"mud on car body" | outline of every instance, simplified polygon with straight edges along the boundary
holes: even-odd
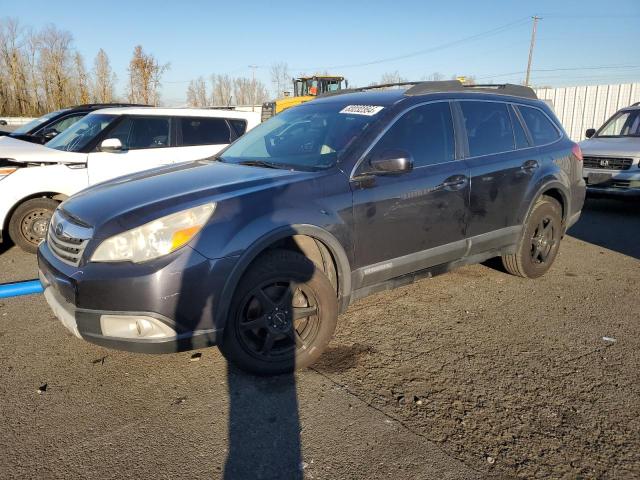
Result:
[[[580,150],[567,136],[551,111],[530,89],[514,86],[468,88],[457,82],[425,82],[409,88],[387,91],[361,91],[328,96],[289,110],[260,125],[212,159],[151,170],[94,186],[65,201],[55,210],[46,241],[39,247],[39,267],[46,298],[56,314],[76,336],[106,346],[144,352],[175,351],[218,344],[225,356],[240,367],[259,374],[274,374],[306,366],[317,359],[333,336],[338,314],[355,299],[463,265],[501,256],[508,272],[533,279],[544,274],[555,260],[563,233],[580,215],[585,193]]]

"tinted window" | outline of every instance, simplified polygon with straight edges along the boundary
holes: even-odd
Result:
[[[169,146],[170,132],[170,119],[163,117],[147,117],[133,116],[124,118],[108,135],[108,138],[116,138],[120,140],[124,149],[144,149],[165,147]]]
[[[512,124],[514,132],[514,136],[516,144],[516,148],[526,148],[530,146],[529,142],[523,127],[515,111],[512,107],[509,110],[511,117]]]
[[[510,151],[514,149],[514,137],[511,122],[506,104],[497,102],[486,102],[464,101],[460,103],[463,115],[468,139],[469,153],[471,157]]]
[[[371,154],[373,156],[380,154],[386,150],[402,149],[408,151],[413,157],[415,167],[446,162],[455,160],[455,144],[453,130],[453,125],[450,107],[448,102],[439,102],[414,108],[405,114],[397,121],[392,126],[375,146]]]
[[[86,115],[86,113],[81,113],[81,114],[69,116],[56,122],[48,126],[43,130],[47,131],[54,130],[60,133],[64,131]]]
[[[247,126],[247,122],[245,120],[237,119],[228,119],[229,123],[234,131],[235,135],[236,133],[236,138],[242,136],[246,131]]]
[[[541,111],[535,108],[522,106],[518,106],[520,112],[533,139],[535,145],[542,145],[550,143],[559,138],[560,134],[545,114]]]
[[[230,129],[229,125],[225,119],[221,118],[204,118],[184,117],[179,120],[181,125],[182,133],[182,145],[186,146],[227,144],[231,142],[235,136]]]

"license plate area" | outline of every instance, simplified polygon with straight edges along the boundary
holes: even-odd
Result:
[[[611,174],[607,173],[589,173],[587,179],[587,184],[590,185],[595,185],[605,183],[611,180],[612,176]]]
[[[72,280],[63,275],[45,261],[41,260],[39,265],[40,273],[40,280],[44,288],[50,287],[66,302],[73,305],[76,303],[76,290]]]

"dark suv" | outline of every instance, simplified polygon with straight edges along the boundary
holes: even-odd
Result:
[[[122,103],[109,103],[105,104],[87,104],[74,106],[51,112],[33,120],[21,126],[12,132],[0,131],[0,137],[5,136],[29,142],[42,144],[46,143],[91,112],[97,110],[113,107],[144,106],[146,105],[141,105]]]
[[[310,364],[319,357],[334,333],[338,314],[358,298],[469,264],[500,256],[507,271],[529,279],[541,276],[550,268],[557,254],[563,234],[579,218],[585,195],[580,148],[568,138],[550,109],[530,89],[513,85],[466,87],[457,82],[429,82],[398,90],[349,92],[321,98],[288,110],[263,123],[211,159],[142,172],[91,187],[63,202],[54,214],[46,241],[39,246],[39,269],[47,301],[60,320],[77,336],[104,346],[142,352],[169,352],[218,344],[226,357],[245,370],[272,375]]]

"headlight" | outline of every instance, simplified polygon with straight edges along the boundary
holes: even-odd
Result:
[[[17,170],[17,167],[0,167],[0,180],[5,177],[13,173]]]
[[[141,226],[114,236],[103,241],[98,247],[91,258],[92,262],[116,262],[127,261],[138,263],[164,256],[180,248],[189,242],[202,228],[215,210],[216,203],[209,203],[160,218]]]

